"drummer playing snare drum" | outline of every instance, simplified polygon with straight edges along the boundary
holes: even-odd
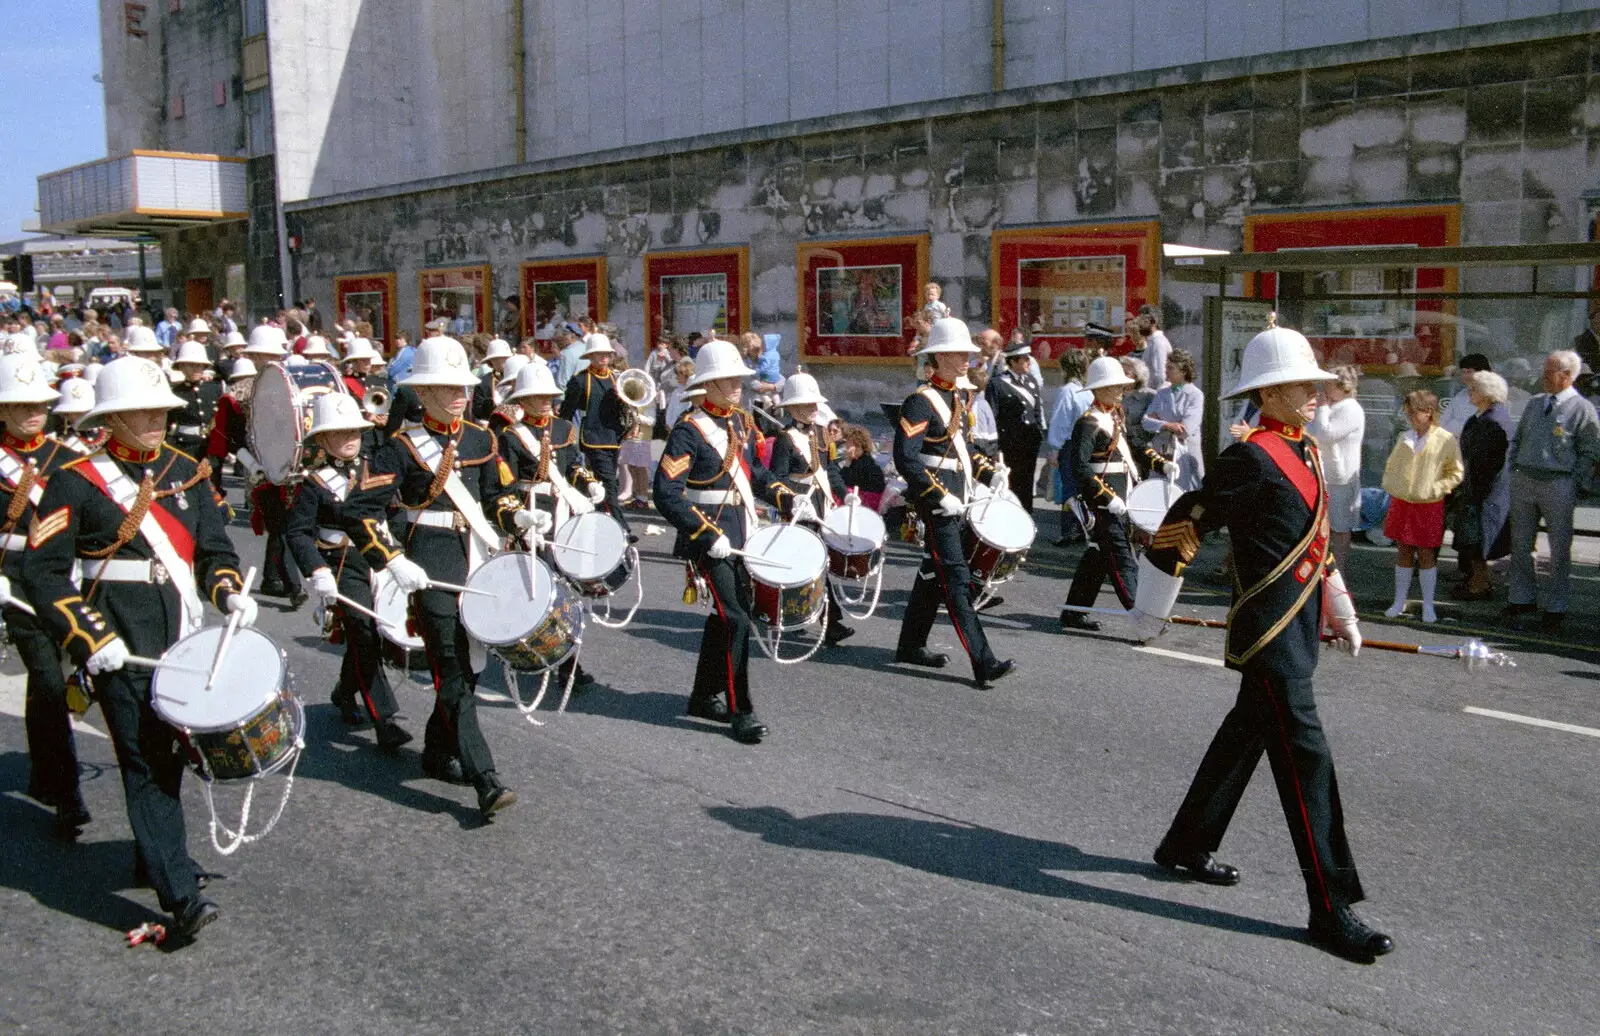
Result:
[[[1094,401],[1076,423],[1068,449],[1079,497],[1092,515],[1089,544],[1079,562],[1065,603],[1070,606],[1092,607],[1108,574],[1122,607],[1133,608],[1137,585],[1137,566],[1127,530],[1127,495],[1138,481],[1138,472],[1125,432],[1121,398],[1125,388],[1133,383],[1114,357],[1101,357],[1091,362],[1085,387],[1093,394]],[[1064,628],[1094,631],[1101,625],[1085,613],[1064,609],[1059,617]],[[1152,450],[1145,449],[1152,465],[1161,467],[1169,481],[1177,478],[1177,465]]]
[[[130,652],[156,658],[201,624],[202,592],[219,610],[238,613],[243,626],[255,623],[257,604],[243,593],[237,558],[228,536],[226,509],[208,481],[209,467],[164,443],[169,412],[185,405],[171,390],[160,366],[130,355],[105,366],[96,386],[98,404],[81,419],[80,427],[108,426],[112,436],[104,449],[67,465],[49,481],[31,527],[23,575],[27,596],[70,657],[89,671],[116,751],[137,855],[163,909],[175,915],[175,935],[189,937],[221,914],[217,906],[200,894],[198,866],[188,854],[180,789],[186,757],[180,734],[162,721],[151,706],[151,671],[129,667]],[[75,582],[74,563],[82,565],[84,590]]]

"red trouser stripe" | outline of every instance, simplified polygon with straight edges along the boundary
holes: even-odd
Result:
[[[1293,764],[1293,756],[1287,733],[1287,721],[1283,714],[1283,705],[1267,681],[1263,677],[1262,685],[1273,704],[1275,716],[1278,720],[1280,739],[1284,749],[1286,762],[1293,782],[1302,825],[1304,829],[1312,861],[1313,871],[1327,911],[1332,912],[1331,896],[1324,876],[1321,871],[1314,834],[1297,771]]]
[[[972,652],[955,614],[952,592],[949,579],[947,578],[945,566],[930,538],[928,548],[935,565],[935,575],[945,601],[947,613],[965,653],[971,658]]]
[[[735,670],[732,657],[732,635],[724,607],[716,590],[715,581],[708,570],[703,568],[719,617],[724,623],[726,645],[725,654],[725,661],[727,676],[727,696],[730,715],[737,713],[737,703],[735,681]]]

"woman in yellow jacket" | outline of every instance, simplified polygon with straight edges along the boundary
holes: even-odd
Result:
[[[1423,598],[1422,621],[1432,623],[1438,621],[1434,606],[1437,577],[1437,555],[1445,530],[1445,498],[1462,481],[1464,470],[1457,438],[1438,425],[1440,409],[1438,396],[1423,389],[1407,394],[1403,408],[1412,428],[1397,441],[1387,461],[1381,483],[1391,499],[1383,533],[1396,544],[1395,597],[1385,616],[1395,619],[1405,611],[1414,565],[1419,569]]]

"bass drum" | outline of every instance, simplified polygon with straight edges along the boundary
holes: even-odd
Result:
[[[257,377],[252,392],[248,429],[250,449],[270,482],[283,485],[298,474],[304,461],[306,434],[311,426],[313,400],[326,393],[349,393],[342,379],[333,365],[318,361],[289,366],[278,362],[268,363]]]
[[[556,578],[542,560],[522,552],[505,552],[490,559],[468,576],[467,587],[486,593],[461,594],[460,618],[467,632],[517,672],[539,672],[557,667],[573,653],[581,639],[584,619],[580,598]]]

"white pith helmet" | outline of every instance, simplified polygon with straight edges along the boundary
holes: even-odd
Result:
[[[229,382],[248,377],[256,377],[259,372],[252,360],[246,357],[235,360],[229,371],[227,378]]]
[[[227,333],[223,343],[224,348],[247,345],[247,340],[241,332],[235,330]]]
[[[556,386],[547,363],[529,363],[517,374],[513,390],[506,400],[511,401],[531,396],[559,396],[563,391]]]
[[[600,354],[614,354],[616,350],[607,336],[598,332],[589,335],[584,339],[585,349],[581,355],[585,357]]]
[[[506,340],[496,337],[489,342],[484,357],[485,361],[512,357],[512,353],[510,345]]]
[[[160,366],[143,357],[127,356],[107,365],[96,382],[96,405],[77,422],[80,431],[102,426],[107,415],[141,410],[182,408],[188,404],[172,392],[167,376]]]
[[[464,348],[458,340],[444,335],[424,340],[418,345],[411,373],[400,384],[416,387],[431,386],[447,386],[474,387],[478,382],[473,374]]]
[[[164,353],[165,349],[157,339],[153,330],[140,324],[127,329],[125,340],[126,351],[130,353],[143,353],[147,352]]]
[[[1113,357],[1099,357],[1091,362],[1086,376],[1085,389],[1089,390],[1120,385],[1124,386],[1134,384],[1134,380],[1128,377],[1124,371],[1119,360]]]
[[[34,357],[19,354],[0,357],[0,404],[50,403],[56,401],[61,394],[49,385],[49,376]]]
[[[358,401],[353,396],[340,392],[327,392],[317,397],[313,402],[313,421],[306,435],[313,436],[327,431],[364,430],[374,426],[362,415]]]
[[[779,405],[785,407],[812,404],[824,404],[828,401],[822,394],[814,376],[803,372],[792,375],[784,382]]]
[[[86,378],[72,377],[60,383],[60,400],[53,409],[53,413],[68,416],[72,416],[86,413],[94,407],[96,400],[95,387]]]
[[[527,367],[531,361],[527,356],[519,353],[510,356],[503,367],[497,383],[502,386],[509,385],[514,385],[521,371]]]
[[[972,341],[969,330],[964,321],[954,317],[945,317],[934,321],[923,348],[918,351],[917,356],[923,356],[944,353],[962,353],[975,354],[981,351]]]
[[[1242,354],[1240,383],[1222,397],[1229,398],[1274,385],[1336,381],[1336,376],[1320,368],[1309,341],[1300,332],[1287,328],[1275,327],[1267,329],[1250,340]]]
[[[352,337],[348,341],[344,358],[345,362],[363,359],[372,360],[378,359],[379,355],[368,338]]]
[[[185,329],[185,334],[197,334],[208,335],[212,333],[212,329],[208,323],[202,317],[193,317]]]
[[[739,349],[734,343],[718,339],[707,343],[700,348],[695,358],[695,373],[686,385],[691,387],[726,378],[742,378],[753,376],[756,372],[746,367]]]
[[[305,347],[300,354],[307,358],[328,358],[332,355],[326,338],[320,335],[312,335],[308,339]]]
[[[211,362],[203,343],[191,340],[181,343],[176,357],[173,362],[177,365],[186,364],[195,364],[209,366]]]

